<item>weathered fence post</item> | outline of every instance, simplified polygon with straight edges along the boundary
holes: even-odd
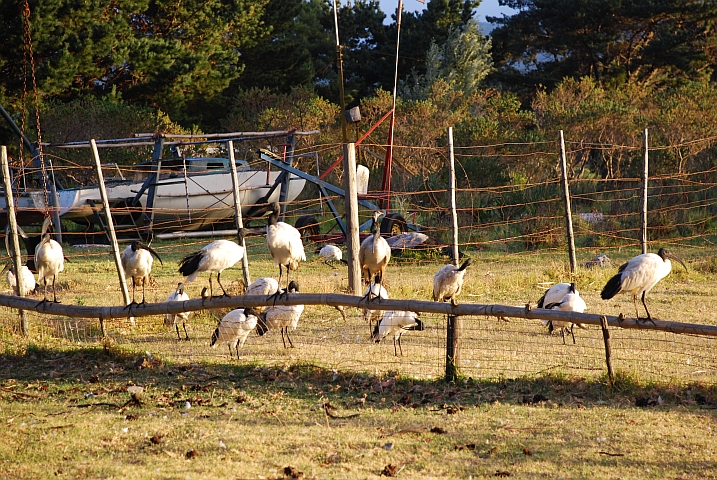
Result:
[[[447,317],[447,331],[446,354],[446,367],[445,380],[448,382],[453,382],[458,380],[461,356],[460,348],[461,344],[462,317],[450,314]]]
[[[130,305],[130,298],[126,282],[124,269],[121,262],[121,257],[114,227],[114,223],[110,208],[104,181],[100,158],[95,140],[91,138],[90,142],[95,162],[98,179],[98,183],[102,202],[107,224],[108,231],[110,235],[110,241],[118,275],[123,298],[126,305]],[[132,325],[135,325],[134,317],[129,317]]]
[[[575,273],[577,265],[574,240],[571,210],[571,203],[570,198],[568,177],[567,164],[563,131],[559,130],[559,146],[561,162],[562,179],[564,196],[566,225],[570,262],[571,273]]]
[[[229,156],[229,160],[232,178],[235,214],[235,223],[237,230],[238,238],[241,242],[241,245],[244,249],[244,254],[242,258],[242,268],[245,289],[251,283],[251,279],[249,270],[248,259],[245,240],[239,233],[243,227],[243,220],[241,208],[241,203],[237,171],[235,161],[234,149],[232,140],[228,140],[227,145]]]
[[[600,318],[605,348],[606,361],[608,373],[609,380],[611,385],[615,384],[614,383],[614,373],[613,368],[611,362],[611,355],[610,334],[608,328],[608,324],[606,316],[602,315]]]
[[[346,225],[346,241],[348,253],[348,274],[349,290],[355,295],[361,294],[361,270],[358,255],[360,247],[359,230],[358,199],[357,195],[356,174],[356,158],[355,143],[348,143],[344,145],[344,179],[345,199]]]
[[[5,191],[7,220],[10,227],[10,234],[12,237],[12,243],[8,242],[12,247],[13,252],[7,252],[11,257],[14,268],[18,296],[25,297],[25,290],[23,276],[21,273],[22,261],[19,244],[14,199],[12,195],[12,184],[9,171],[7,149],[4,145],[0,147],[0,156],[2,164],[2,171]],[[29,336],[29,327],[27,319],[23,310],[19,308],[20,325],[23,336]]]
[[[648,201],[648,129],[645,129],[643,135],[643,162],[642,185],[642,197],[641,220],[641,245],[643,254],[647,253],[647,223]]]
[[[456,189],[455,166],[455,161],[453,143],[453,132],[452,127],[448,127],[448,133],[447,131],[448,141],[449,167],[449,182],[448,191],[450,202],[450,206],[452,222],[452,232],[453,264],[458,266],[459,262],[458,235],[458,223],[456,207]]]

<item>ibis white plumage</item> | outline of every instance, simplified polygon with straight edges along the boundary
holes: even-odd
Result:
[[[335,245],[327,244],[322,247],[319,253],[323,260],[326,264],[333,267],[336,262],[340,262],[347,265],[348,263],[343,257],[341,249]]]
[[[37,282],[43,282],[44,288],[44,297],[43,302],[47,302],[47,282],[48,278],[52,277],[53,297],[53,302],[58,303],[56,295],[56,281],[58,274],[64,270],[64,256],[62,247],[58,242],[51,238],[48,231],[50,223],[50,219],[46,218],[42,227],[41,242],[36,246],[35,253],[35,264],[38,275]]]
[[[443,302],[449,301],[456,306],[456,297],[461,293],[464,281],[464,277],[468,266],[472,264],[473,260],[468,257],[459,268],[451,264],[443,266],[434,276],[433,289],[433,300]]]
[[[245,309],[236,309],[229,312],[221,319],[213,333],[211,339],[211,347],[216,348],[219,343],[226,343],[229,349],[230,357],[232,356],[232,350],[236,351],[237,359],[239,358],[239,347],[243,347],[244,343],[251,332],[257,325],[259,314],[260,313],[250,307]]]
[[[568,294],[571,288],[571,284],[562,282],[552,285],[537,302],[537,308],[545,308],[546,305],[558,303]],[[547,326],[550,322],[546,320],[541,320],[542,324]]]
[[[187,332],[186,325],[191,314],[191,312],[182,312],[175,314],[164,314],[164,325],[169,327],[174,326],[179,340],[181,340],[178,324],[181,320],[185,334],[185,340],[189,341],[190,339]],[[176,302],[188,301],[189,297],[184,290],[184,284],[180,282],[174,292],[173,292],[167,297],[166,302]]]
[[[391,256],[391,249],[388,243],[381,235],[378,220],[380,213],[379,211],[374,211],[372,216],[371,235],[363,240],[360,246],[359,253],[359,259],[362,275],[365,283],[370,284],[372,279],[379,284],[382,282],[386,267],[390,260]],[[368,299],[371,300],[370,294]]]
[[[261,295],[270,296],[276,294],[279,289],[278,281],[271,277],[260,277],[253,282],[246,288],[245,295]],[[257,311],[262,312],[267,308],[265,307],[254,307]]]
[[[569,311],[583,313],[587,308],[585,301],[581,298],[576,288],[574,283],[570,283],[567,292],[559,302],[546,303],[542,308],[565,311]],[[573,339],[573,343],[576,343],[573,329],[576,325],[580,328],[585,329],[586,327],[582,324],[563,321],[550,320],[548,323],[550,333],[559,328],[565,345],[565,332],[569,331]]]
[[[153,254],[163,266],[162,260],[155,250],[139,241],[135,240],[126,247],[121,256],[121,261],[125,274],[125,278],[132,278],[133,293],[132,304],[135,304],[135,292],[137,284],[141,284],[143,297],[141,304],[145,303],[145,291],[146,285],[149,281],[153,263]]]
[[[306,261],[306,257],[300,233],[296,228],[284,222],[278,221],[280,209],[279,204],[275,202],[271,206],[271,212],[269,216],[267,227],[267,247],[275,265],[279,265],[279,285],[281,288],[281,279],[283,275],[283,269],[285,266],[287,273],[287,287],[286,291],[288,292],[289,278],[290,272],[299,268],[300,262]]]
[[[389,335],[393,335],[394,345],[394,355],[399,356],[396,347],[397,342],[400,355],[403,356],[401,344],[401,338],[404,332],[411,330],[416,330],[421,331],[425,329],[425,325],[418,317],[417,313],[409,311],[386,311],[380,322],[376,325],[372,337],[377,344],[384,338]]]
[[[220,276],[223,271],[233,266],[242,259],[245,253],[243,247],[232,241],[221,239],[212,242],[201,249],[186,256],[179,262],[179,272],[186,277],[186,282],[191,282],[195,280],[200,273],[209,272],[209,290],[210,296],[213,296],[212,276],[215,271],[217,274],[217,281],[223,292],[224,297],[228,295],[220,280]],[[239,232],[240,238],[243,237],[243,232]]]
[[[373,310],[365,308],[363,310],[363,319],[368,322],[371,335],[373,332],[373,326],[374,320],[377,324],[384,314],[384,310]],[[364,293],[365,298],[371,295],[376,298],[385,299],[389,299],[389,295],[386,289],[380,284],[370,284]]]
[[[687,271],[686,266],[682,260],[665,248],[660,248],[657,254],[649,253],[638,255],[634,257],[620,267],[617,274],[608,280],[601,293],[601,298],[606,301],[621,292],[626,292],[632,295],[636,311],[636,319],[640,320],[637,304],[637,296],[641,294],[643,305],[647,314],[647,319],[654,323],[646,304],[646,295],[657,283],[668,275],[672,269],[671,259],[677,260]]]
[[[267,308],[264,312],[260,314],[259,321],[257,327],[257,333],[262,337],[268,330],[280,330],[285,349],[286,345],[285,335],[289,342],[290,347],[293,348],[293,343],[289,336],[289,330],[293,331],[297,328],[299,320],[304,310],[304,305],[276,305]],[[288,288],[289,293],[294,293],[299,291],[299,284],[295,281],[290,281]]]
[[[21,265],[22,282],[26,292],[32,294],[36,293],[36,282],[33,274],[29,268],[25,265]],[[12,263],[7,263],[0,275],[6,271],[6,280],[9,286],[12,288],[14,295],[18,295],[17,282]]]

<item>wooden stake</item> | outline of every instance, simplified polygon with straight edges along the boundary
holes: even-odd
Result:
[[[608,328],[608,322],[606,316],[601,316],[600,318],[605,348],[606,361],[608,373],[609,380],[611,385],[615,384],[614,383],[614,373],[613,368],[611,362],[611,355],[610,334]]]
[[[345,195],[344,195],[346,215],[346,241],[348,253],[348,271],[349,291],[356,295],[360,295],[362,290],[361,277],[361,270],[358,256],[360,247],[358,204],[358,198],[356,180],[356,158],[355,143],[347,143],[344,147],[344,183]]]
[[[5,191],[7,220],[10,227],[10,234],[13,238],[11,243],[13,252],[7,252],[11,255],[14,268],[18,296],[24,297],[26,293],[22,274],[21,273],[22,262],[18,237],[18,233],[14,200],[12,193],[12,184],[10,176],[7,152],[6,146],[0,146],[0,160],[2,163],[2,171]],[[29,334],[29,327],[27,319],[23,310],[19,308],[20,325],[23,336],[27,337]]]
[[[458,267],[459,261],[458,236],[458,223],[456,205],[456,188],[455,163],[453,141],[453,131],[452,127],[448,127],[448,143],[449,165],[449,182],[448,191],[450,202],[450,206],[452,222],[452,237],[453,259],[453,264]]]
[[[90,140],[96,167],[96,171],[98,176],[98,183],[102,202],[108,229],[110,235],[111,247],[115,262],[124,301],[126,305],[130,304],[130,299],[124,269],[121,262],[121,257],[114,227],[114,225],[104,181],[100,158],[94,138]],[[130,317],[130,324],[135,325],[134,317]]]
[[[647,224],[648,202],[648,129],[645,129],[643,135],[643,146],[644,150],[643,155],[642,191],[641,227],[641,245],[643,254],[647,253]]]
[[[245,289],[251,282],[246,245],[244,238],[239,236],[239,232],[243,229],[243,219],[241,209],[241,203],[237,172],[234,153],[233,142],[234,141],[230,140],[227,142],[227,146],[229,153],[229,159],[232,179],[235,213],[235,223],[237,230],[238,240],[240,240],[240,244],[244,249],[244,254],[242,258],[242,268],[244,284]]]
[[[561,162],[562,178],[564,196],[565,210],[565,216],[569,254],[571,273],[575,273],[577,265],[573,229],[571,211],[571,207],[568,178],[567,165],[563,131],[559,130],[559,146]]]
[[[461,342],[462,318],[452,314],[447,315],[447,331],[445,380],[448,382],[454,382],[458,380],[461,356],[460,353]]]

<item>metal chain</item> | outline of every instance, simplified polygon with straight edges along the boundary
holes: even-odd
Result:
[[[34,60],[30,23],[30,10],[28,0],[24,0],[23,11],[23,15],[25,20],[24,25],[24,38],[29,54],[29,62],[31,69],[31,74],[34,97],[37,133],[37,144],[38,152],[42,174],[42,183],[45,201],[44,215],[47,219],[50,216],[49,211],[49,202],[47,180],[47,173],[43,159],[42,142],[42,138],[40,124],[39,103]]]

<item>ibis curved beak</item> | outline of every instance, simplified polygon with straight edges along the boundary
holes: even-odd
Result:
[[[676,261],[682,265],[686,272],[688,272],[688,270],[685,264],[681,258],[674,254],[670,252],[666,255],[670,258]]]
[[[162,266],[163,266],[163,263],[160,257],[157,253],[156,251],[155,251],[150,247],[141,243],[138,244],[139,248],[143,248],[143,249],[147,250],[157,258]]]

